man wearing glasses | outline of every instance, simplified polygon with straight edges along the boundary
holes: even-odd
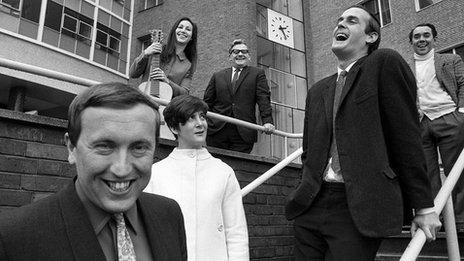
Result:
[[[214,73],[206,89],[204,96],[204,101],[208,104],[210,111],[249,122],[256,123],[255,108],[256,104],[258,104],[262,124],[265,129],[265,133],[269,134],[273,132],[275,128],[273,124],[272,111],[270,104],[270,92],[264,70],[253,66],[249,66],[250,58],[248,47],[242,39],[235,39],[229,49],[229,60],[232,66],[215,73]],[[208,118],[208,128],[207,145],[214,147],[247,153],[250,153],[253,148],[253,144],[257,141],[257,133],[255,130],[213,119]]]

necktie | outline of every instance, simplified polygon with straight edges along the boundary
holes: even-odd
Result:
[[[341,169],[339,161],[338,149],[337,148],[335,133],[335,119],[336,115],[339,105],[342,91],[345,84],[346,77],[347,73],[344,69],[340,74],[337,80],[336,85],[334,98],[333,111],[333,131],[332,135],[333,135],[331,148],[332,166],[333,171],[338,175],[341,175],[340,171]],[[341,176],[340,179],[342,180]]]
[[[136,261],[136,257],[134,247],[131,240],[129,233],[129,232],[126,227],[125,221],[122,213],[116,213],[118,214],[114,214],[117,226],[117,240],[118,256],[118,260],[121,261]]]
[[[232,81],[232,86],[234,93],[235,91],[237,86],[236,85],[237,80],[238,80],[241,69],[242,68],[236,68],[234,74]]]

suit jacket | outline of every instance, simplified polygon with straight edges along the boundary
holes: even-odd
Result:
[[[55,260],[59,261],[66,260],[99,260],[106,261],[105,257],[83,205],[78,197],[73,183],[60,192],[38,202],[20,208],[16,210],[4,212],[0,218],[0,260],[4,261],[11,260],[22,260],[26,261],[33,260]],[[154,260],[158,261],[187,260],[185,233],[181,211],[176,202],[164,197],[143,193],[137,201],[139,213],[142,217]]]
[[[464,64],[460,56],[455,54],[446,54],[434,53],[434,60],[435,68],[437,79],[444,90],[450,95],[452,99],[459,108],[464,107]]]
[[[418,209],[433,206],[430,184],[426,174],[425,158],[423,153],[417,112],[415,104],[416,94],[415,78],[407,64],[396,51],[385,49],[380,49],[357,61],[348,73],[334,124],[341,169],[345,184],[348,207],[356,227],[364,235],[370,237],[382,237],[400,233],[403,222],[403,199],[410,207]],[[286,207],[286,215],[288,219],[293,219],[308,210],[320,189],[323,174],[329,160],[333,126],[332,121],[333,99],[337,73],[318,82],[308,91],[304,123],[303,153],[302,157],[303,167],[302,180],[295,192],[290,195],[290,200]]]
[[[270,92],[264,71],[262,69],[250,66],[246,66],[242,71],[237,81],[235,91],[232,88],[231,80],[232,76],[232,68],[228,68],[214,73],[205,91],[204,100],[208,105],[210,111],[249,122],[256,123],[255,108],[256,104],[258,104],[261,120],[263,124],[268,123],[273,123],[272,113],[272,109],[270,105]],[[257,139],[257,131],[237,125],[237,129],[243,140],[249,143],[254,143]],[[226,123],[222,121],[208,118],[208,134],[213,134],[221,130]]]

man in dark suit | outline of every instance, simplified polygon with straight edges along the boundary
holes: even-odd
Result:
[[[122,83],[108,83],[93,86],[77,96],[70,106],[68,132],[65,137],[69,153],[68,159],[70,163],[76,165],[77,175],[67,187],[56,194],[27,206],[8,212],[3,212],[0,218],[0,260],[133,260],[187,260],[185,234],[181,210],[175,201],[164,197],[142,193],[150,178],[160,121],[160,116],[157,110],[158,106],[138,90]]]
[[[249,49],[243,40],[237,39],[233,41],[229,51],[229,60],[232,64],[232,68],[227,68],[215,73],[212,77],[204,93],[204,101],[208,104],[210,111],[249,122],[256,123],[255,109],[256,103],[259,108],[261,120],[266,133],[271,134],[275,129],[273,124],[272,111],[270,104],[270,92],[265,75],[264,70],[248,65],[250,61]],[[208,118],[208,128],[207,145],[220,148],[243,152],[250,153],[253,148],[253,144],[257,141],[257,131],[252,129],[228,123],[218,120]]]
[[[304,124],[303,153],[302,157],[303,167],[302,180],[297,189],[291,196],[286,208],[286,218],[293,220],[296,241],[294,253],[296,260],[374,260],[382,238],[400,233],[403,223],[403,201],[417,211],[411,227],[413,233],[419,226],[430,240],[435,238],[436,231],[441,225],[435,212],[421,144],[419,127],[415,105],[416,92],[414,77],[405,61],[394,51],[387,49],[376,50],[380,41],[380,27],[378,21],[361,6],[347,8],[338,19],[333,34],[332,50],[338,60],[338,73],[319,81],[308,91]]]
[[[425,153],[428,170],[428,175],[431,182],[433,195],[436,196],[441,187],[441,183],[437,149],[439,150],[444,169],[444,174],[448,175],[464,146],[464,64],[460,56],[455,54],[436,54],[434,49],[437,31],[434,25],[429,23],[424,23],[418,25],[410,31],[409,38],[414,54],[414,70],[416,78],[418,91],[418,106],[422,135],[423,146]],[[452,194],[457,227],[459,232],[464,232],[464,176],[461,175]]]

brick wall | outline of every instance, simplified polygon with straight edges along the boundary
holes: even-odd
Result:
[[[40,116],[35,116],[7,110],[0,109],[0,212],[9,210],[30,203],[47,196],[59,190],[68,183],[76,173],[74,167],[67,163],[67,150],[65,146],[63,137],[67,125],[67,121]],[[291,165],[246,196],[243,200],[249,228],[251,260],[290,260],[293,240],[291,226],[284,216],[284,206],[285,198],[296,184],[299,176],[299,169],[297,165]],[[242,188],[278,162],[263,157],[253,156],[211,148],[210,152],[216,157],[220,158],[234,169]],[[174,146],[174,142],[162,140],[154,160],[159,160],[167,156]]]

